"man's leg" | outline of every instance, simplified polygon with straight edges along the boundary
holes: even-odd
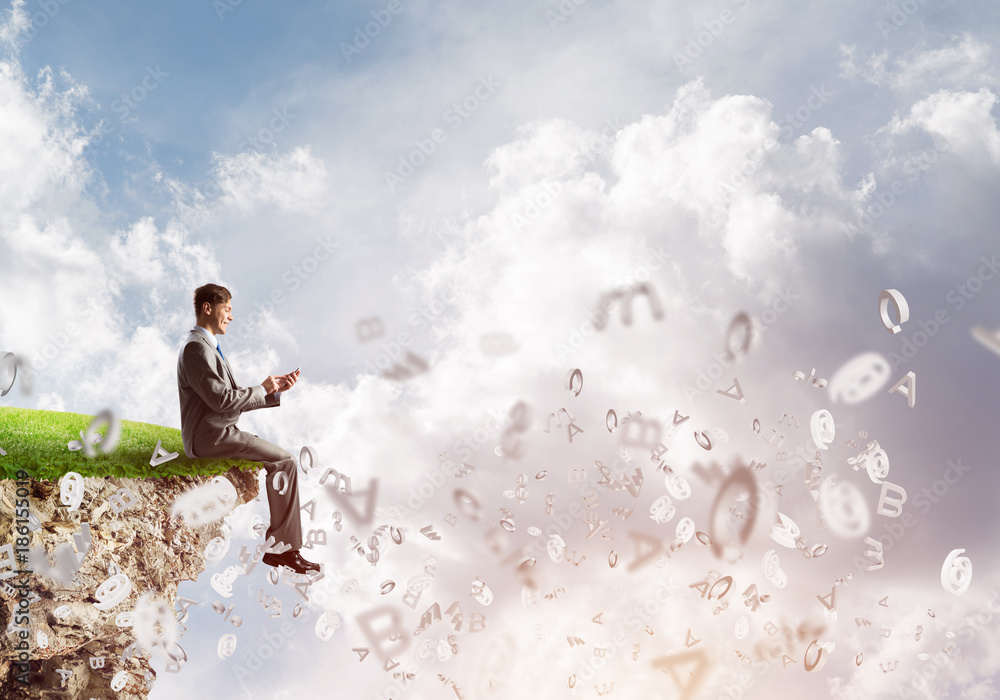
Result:
[[[276,544],[285,543],[293,550],[298,550],[303,543],[297,476],[297,465],[291,453],[279,446],[253,435],[249,440],[249,444],[228,456],[237,459],[263,463],[266,473],[266,483],[267,497],[270,514],[270,524],[266,532],[266,537],[274,536]],[[283,478],[279,477],[278,489],[274,486],[277,473],[283,473],[287,478],[287,487]]]
[[[271,513],[271,521],[264,539],[273,535],[276,544],[285,543],[294,551],[302,547],[302,523],[299,511],[299,482],[295,459],[289,451],[243,430],[232,428],[221,441],[213,445],[198,446],[198,458],[225,457],[232,459],[243,459],[249,462],[262,462],[267,475],[267,506]],[[281,482],[275,489],[274,478],[281,472],[287,479],[287,486]],[[286,481],[278,476],[280,482]]]

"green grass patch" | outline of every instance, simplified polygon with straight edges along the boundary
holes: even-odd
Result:
[[[86,431],[95,416],[81,414],[0,406],[0,446],[7,454],[0,457],[0,478],[15,479],[17,470],[24,469],[33,479],[56,481],[70,470],[86,477],[153,478],[196,475],[213,476],[224,473],[230,469],[253,470],[260,468],[259,463],[229,458],[190,459],[185,456],[180,430],[152,424],[122,420],[120,440],[109,454],[102,453],[100,443],[94,445],[95,456],[88,459],[84,450],[72,451],[67,446],[73,440],[81,442],[80,431]],[[149,465],[159,439],[164,450],[179,456],[155,467]],[[106,436],[109,428],[105,425],[97,430],[102,436]]]

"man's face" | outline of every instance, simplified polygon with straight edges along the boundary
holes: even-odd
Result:
[[[227,324],[233,320],[231,300],[230,301],[213,304],[206,320],[206,329],[216,335],[225,335]]]

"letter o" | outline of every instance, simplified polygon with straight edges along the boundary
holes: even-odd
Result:
[[[797,108],[795,114],[799,121],[804,122],[810,118],[812,114],[812,110],[807,106],[801,106]],[[805,110],[805,115],[802,114],[803,110]]]
[[[422,151],[418,150],[415,150],[410,152],[408,159],[411,165],[415,167],[419,166],[425,161],[425,157]],[[419,161],[415,160],[415,156],[419,156]]]
[[[707,31],[699,32],[696,38],[697,43],[706,49],[712,42],[712,35]],[[702,39],[703,36],[707,38],[704,42]]]
[[[381,30],[381,26],[378,22],[374,21],[370,21],[364,25],[365,32],[368,36],[374,38],[379,34]],[[371,27],[374,26],[374,30],[370,30],[369,27]]]
[[[921,348],[928,342],[928,338],[926,334],[922,330],[918,330],[913,334],[912,341],[916,347]],[[923,339],[922,342],[918,339],[918,337]]]
[[[774,323],[777,319],[777,313],[773,309],[767,308],[761,315],[761,321],[766,325],[770,325]],[[770,319],[768,319],[768,314],[770,314]]]
[[[266,643],[259,647],[257,651],[259,656],[264,659],[268,659],[272,657],[274,653],[274,649],[272,648],[270,644]]]
[[[967,283],[970,292],[974,294],[981,290],[983,285],[982,280],[978,277],[970,277]],[[972,286],[975,285],[975,288]]]
[[[318,262],[311,255],[303,260],[302,266],[305,271],[310,274],[314,272],[318,269]],[[311,269],[309,268],[311,263]]]
[[[131,89],[130,94],[134,102],[141,102],[147,97],[148,93],[145,87],[141,85],[137,85]],[[137,90],[140,93],[137,97]]]

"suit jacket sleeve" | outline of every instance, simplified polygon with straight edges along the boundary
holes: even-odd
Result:
[[[246,411],[251,410],[256,410],[262,408],[280,406],[280,391],[273,394],[267,394],[265,397],[265,404],[257,405],[242,410]],[[258,388],[263,388],[259,384]]]
[[[184,347],[183,359],[189,383],[193,389],[211,410],[220,413],[253,410],[257,408],[280,405],[279,400],[273,395],[265,395],[264,387],[259,385],[249,388],[231,388],[208,359],[205,344],[191,342]]]

